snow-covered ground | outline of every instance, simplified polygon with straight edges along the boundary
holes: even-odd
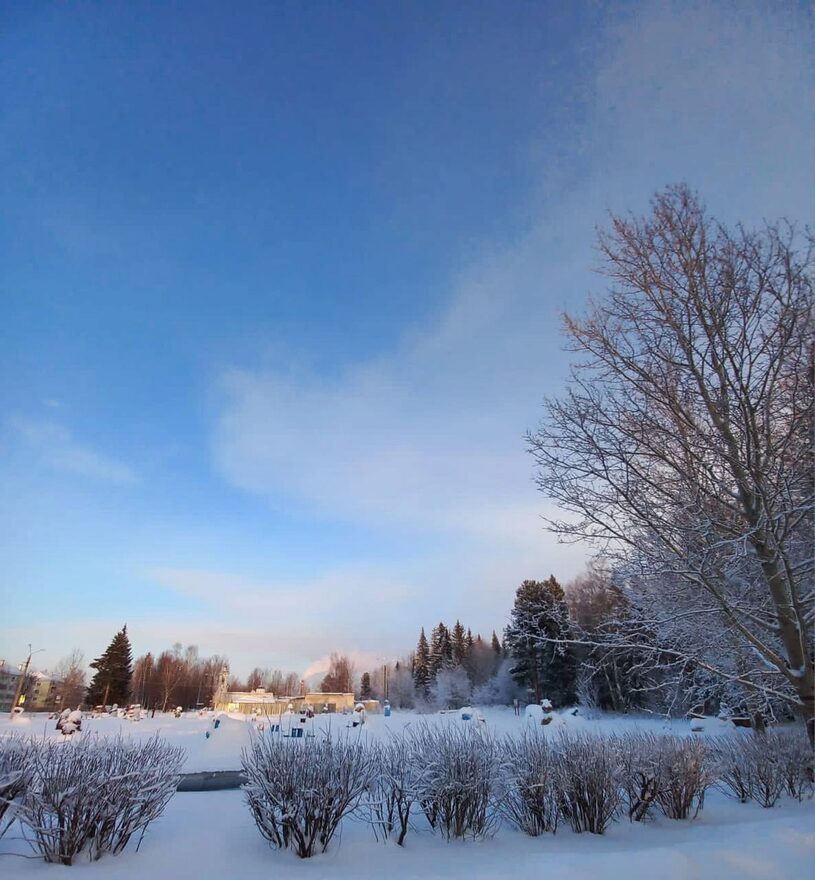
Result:
[[[148,738],[157,733],[187,750],[184,772],[239,769],[241,748],[249,744],[253,724],[243,715],[221,716],[218,728],[214,728],[212,715],[201,717],[196,713],[187,713],[178,719],[168,712],[136,722],[112,717],[87,718],[83,723],[82,735],[118,736]],[[669,721],[655,716],[599,714],[593,719],[580,712],[576,717],[565,711],[554,714],[553,721],[545,730],[553,733],[562,728],[592,732],[607,733],[631,730],[690,735],[690,722],[686,720]],[[365,738],[380,738],[419,723],[460,725],[474,722],[463,722],[458,712],[421,715],[414,712],[394,712],[390,718],[370,713],[363,727],[347,731],[349,735]],[[488,729],[500,735],[516,733],[537,722],[538,715],[516,717],[511,709],[491,707],[479,710]],[[14,731],[43,736],[62,736],[55,728],[55,722],[43,714],[33,714],[10,721],[6,715],[0,722],[0,737]],[[341,715],[317,716],[306,723],[306,732],[320,735],[328,731],[344,731],[350,724],[350,717]],[[740,734],[730,723],[709,719],[704,722],[703,735]],[[299,716],[282,716],[283,731],[299,723]]]
[[[715,790],[709,791],[703,812],[693,821],[672,821],[661,816],[637,825],[622,819],[612,824],[604,836],[574,835],[565,825],[555,834],[533,839],[504,825],[491,840],[446,843],[418,825],[408,836],[405,848],[377,843],[369,827],[356,820],[345,821],[329,852],[306,861],[268,847],[255,827],[240,791],[175,794],[162,818],[151,825],[140,848],[90,864],[81,859],[69,871],[89,880],[133,880],[144,877],[201,880],[315,878],[333,880],[386,876],[391,880],[447,878],[537,880],[546,875],[562,880],[601,878],[608,880],[707,880],[794,879],[809,875],[815,862],[815,803],[799,803],[783,798],[772,810],[736,802]],[[106,717],[87,721],[85,730],[107,736],[149,737],[157,732],[189,750],[186,770],[238,768],[241,747],[249,742],[251,725],[239,718],[222,718],[217,730],[212,730],[212,719],[190,715],[177,719],[167,715],[135,723]],[[561,727],[615,733],[630,729],[691,735],[689,722],[630,716],[573,717],[563,713],[546,730]],[[31,852],[13,829],[0,842],[0,876],[24,880],[62,877],[66,869],[29,858]],[[419,716],[413,713],[395,713],[391,718],[371,716],[364,727],[349,734],[377,738],[422,720],[438,724],[463,724],[458,714]],[[531,722],[506,710],[484,709],[485,724],[496,733],[515,733]],[[13,730],[55,736],[54,723],[39,715],[0,724],[0,737]],[[711,719],[702,735],[743,732]],[[328,724],[345,726],[347,718],[314,718],[315,734]]]
[[[658,819],[644,824],[614,823],[604,836],[576,835],[564,827],[555,834],[534,839],[504,827],[492,840],[447,843],[425,831],[409,833],[405,848],[376,843],[368,826],[348,820],[328,852],[303,862],[290,852],[272,851],[258,834],[240,791],[175,794],[162,818],[150,826],[140,849],[91,863],[81,860],[69,869],[17,857],[10,852],[31,854],[20,841],[0,840],[0,876],[22,880],[42,880],[76,874],[89,880],[135,880],[139,878],[171,878],[175,880],[257,880],[300,878],[319,880],[355,880],[385,876],[390,880],[434,880],[438,878],[537,880],[544,876],[565,880],[639,880],[780,880],[810,876],[815,853],[815,812],[811,803],[800,804],[788,801],[767,811],[754,804],[740,804],[712,791],[700,816],[692,822]]]

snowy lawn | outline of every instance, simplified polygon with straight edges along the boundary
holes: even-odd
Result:
[[[218,729],[213,728],[213,716],[201,718],[197,713],[187,713],[178,719],[168,712],[136,722],[110,717],[84,719],[81,737],[93,733],[107,737],[123,736],[148,739],[158,732],[174,745],[183,747],[188,752],[183,771],[188,772],[240,769],[240,750],[249,744],[253,726],[246,716],[221,714]],[[599,714],[593,719],[579,713],[576,717],[566,711],[554,714],[553,721],[545,730],[554,733],[560,729],[601,733],[619,733],[636,730],[645,732],[691,735],[690,722],[686,720],[669,721],[655,716]],[[360,738],[379,739],[418,723],[463,725],[474,722],[463,722],[458,712],[422,715],[409,711],[400,711],[387,718],[382,715],[369,715],[364,726],[347,732]],[[33,714],[10,721],[6,715],[0,721],[0,737],[15,732],[48,737],[62,737],[55,727],[56,722],[43,714]],[[537,723],[536,718],[516,717],[511,709],[490,707],[479,710],[489,731],[500,735],[519,732]],[[330,730],[346,732],[351,717],[342,715],[318,716],[306,723],[306,732],[319,736]],[[708,718],[702,735],[742,734],[750,732],[736,730],[731,723]],[[292,724],[297,726],[298,716],[283,716],[283,732]]]
[[[612,880],[738,880],[799,878],[810,875],[815,857],[815,810],[811,802],[802,804],[785,800],[769,811],[754,804],[739,804],[714,791],[710,792],[703,812],[693,822],[668,820],[661,817],[641,825],[619,820],[604,836],[572,834],[565,826],[555,834],[532,839],[504,826],[492,840],[447,843],[426,831],[410,832],[406,848],[375,843],[370,828],[356,821],[346,822],[329,852],[304,861],[287,851],[272,851],[260,837],[239,791],[176,794],[163,817],[150,827],[139,852],[132,851],[91,864],[82,860],[69,869],[11,855],[28,852],[21,841],[0,840],[0,876],[30,880],[67,876],[66,871],[93,880],[133,880],[146,877],[198,880],[316,878],[343,880],[385,876],[393,880],[446,878],[536,880],[546,876],[563,880],[597,878]]]
[[[176,793],[162,817],[150,826],[138,852],[131,849],[91,864],[81,856],[70,870],[90,879],[129,880],[141,877],[205,880],[306,877],[347,880],[385,875],[394,880],[445,878],[510,878],[514,880],[588,878],[667,880],[733,880],[798,878],[809,875],[815,861],[815,801],[798,803],[784,796],[773,809],[738,803],[713,788],[706,796],[704,809],[694,821],[672,821],[658,814],[644,823],[631,823],[624,817],[613,823],[605,835],[573,834],[563,822],[556,833],[532,839],[504,824],[493,837],[484,840],[448,843],[431,833],[418,811],[404,848],[375,842],[371,828],[356,818],[344,821],[328,852],[303,861],[289,851],[273,851],[259,834],[241,791]],[[147,739],[157,732],[188,751],[185,771],[239,768],[241,748],[250,743],[252,724],[240,717],[222,717],[216,730],[212,719],[190,714],[178,719],[168,715],[133,722],[106,717],[84,721],[82,735],[121,736]],[[654,717],[601,715],[595,718],[558,713],[545,731],[555,733],[560,729],[618,734],[629,731],[695,736],[752,735],[717,720],[706,720],[702,733],[691,733],[689,721],[666,722]],[[389,718],[370,716],[362,729],[345,731],[348,718],[319,716],[307,723],[318,738],[329,728],[367,739],[381,739],[422,721],[436,725],[466,725],[458,713],[421,716],[401,711]],[[0,842],[0,876],[25,880],[63,876],[65,868],[44,863],[30,851],[15,824]],[[539,721],[515,716],[511,710],[481,709],[487,729],[497,734],[518,733]],[[0,723],[0,737],[16,732],[58,737],[53,721],[37,715]]]

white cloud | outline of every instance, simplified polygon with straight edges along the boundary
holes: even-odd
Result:
[[[523,450],[522,432],[536,422],[540,398],[558,388],[564,365],[552,330],[560,305],[578,306],[586,289],[599,283],[589,275],[595,224],[603,222],[605,207],[642,209],[654,188],[683,179],[700,189],[713,210],[755,221],[780,214],[806,216],[813,195],[812,122],[802,111],[802,98],[813,90],[803,41],[780,16],[708,6],[665,3],[645,6],[613,27],[593,85],[594,110],[585,139],[589,152],[588,173],[567,191],[538,193],[543,206],[537,223],[511,247],[490,251],[453,282],[448,309],[436,324],[408,338],[393,355],[350,365],[332,381],[306,374],[232,368],[222,375],[223,406],[214,441],[217,464],[228,481],[249,491],[294,497],[327,514],[353,520],[468,532],[480,541],[495,537],[542,542],[532,511],[543,502],[530,489],[531,463]],[[541,181],[551,180],[550,168],[540,168]]]
[[[126,464],[77,442],[69,430],[62,425],[52,422],[14,416],[8,419],[9,425],[20,439],[37,454],[42,461],[54,469],[92,480],[122,486],[129,486],[137,482],[137,476],[134,470]]]

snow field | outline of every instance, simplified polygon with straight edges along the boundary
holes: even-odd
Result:
[[[414,822],[403,847],[377,843],[361,812],[344,818],[328,851],[303,862],[290,851],[272,852],[255,827],[242,791],[174,795],[163,815],[151,825],[138,853],[130,850],[94,863],[79,858],[72,869],[113,880],[139,876],[212,878],[311,875],[329,878],[374,877],[386,872],[395,879],[444,877],[539,878],[544,871],[559,877],[650,878],[771,878],[800,877],[815,857],[812,802],[797,803],[784,795],[773,809],[764,810],[755,803],[740,804],[718,791],[709,790],[704,809],[694,821],[671,821],[654,809],[645,823],[629,823],[624,814],[602,835],[574,834],[563,820],[555,833],[532,838],[504,824],[489,828],[485,839],[448,841],[430,831],[418,805],[414,806]],[[159,717],[136,723],[110,718],[92,719],[83,724],[82,738],[124,736],[138,743],[159,733],[168,744],[189,750],[185,770],[238,769],[241,749],[252,743],[254,726],[241,717],[220,717],[217,730],[212,719],[189,715],[181,718]],[[497,736],[542,731],[535,710],[520,719],[509,710],[476,710],[473,722],[462,722],[460,712],[425,716],[404,712],[391,717],[369,716],[364,728],[348,729],[345,716],[318,717],[309,721],[312,744],[323,742],[326,736],[372,746],[393,741],[392,733],[414,734],[420,729],[457,734],[479,728]],[[715,720],[706,720],[702,734],[691,734],[689,722],[629,716],[600,716],[594,719],[562,711],[543,729],[545,739],[557,739],[559,732],[625,735],[633,732],[701,738],[729,733],[734,742],[751,734]],[[0,876],[35,878],[53,876],[55,867],[29,858],[32,852],[13,830],[0,841]],[[12,732],[42,735],[62,741],[51,720],[35,716],[0,725],[0,738]]]

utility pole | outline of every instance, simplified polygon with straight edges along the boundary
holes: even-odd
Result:
[[[46,650],[44,649],[39,649],[36,651],[32,651],[31,645],[29,642],[29,651],[28,656],[22,669],[21,674],[18,680],[14,698],[10,714],[10,718],[14,719],[14,709],[17,707],[21,694],[33,654]]]

